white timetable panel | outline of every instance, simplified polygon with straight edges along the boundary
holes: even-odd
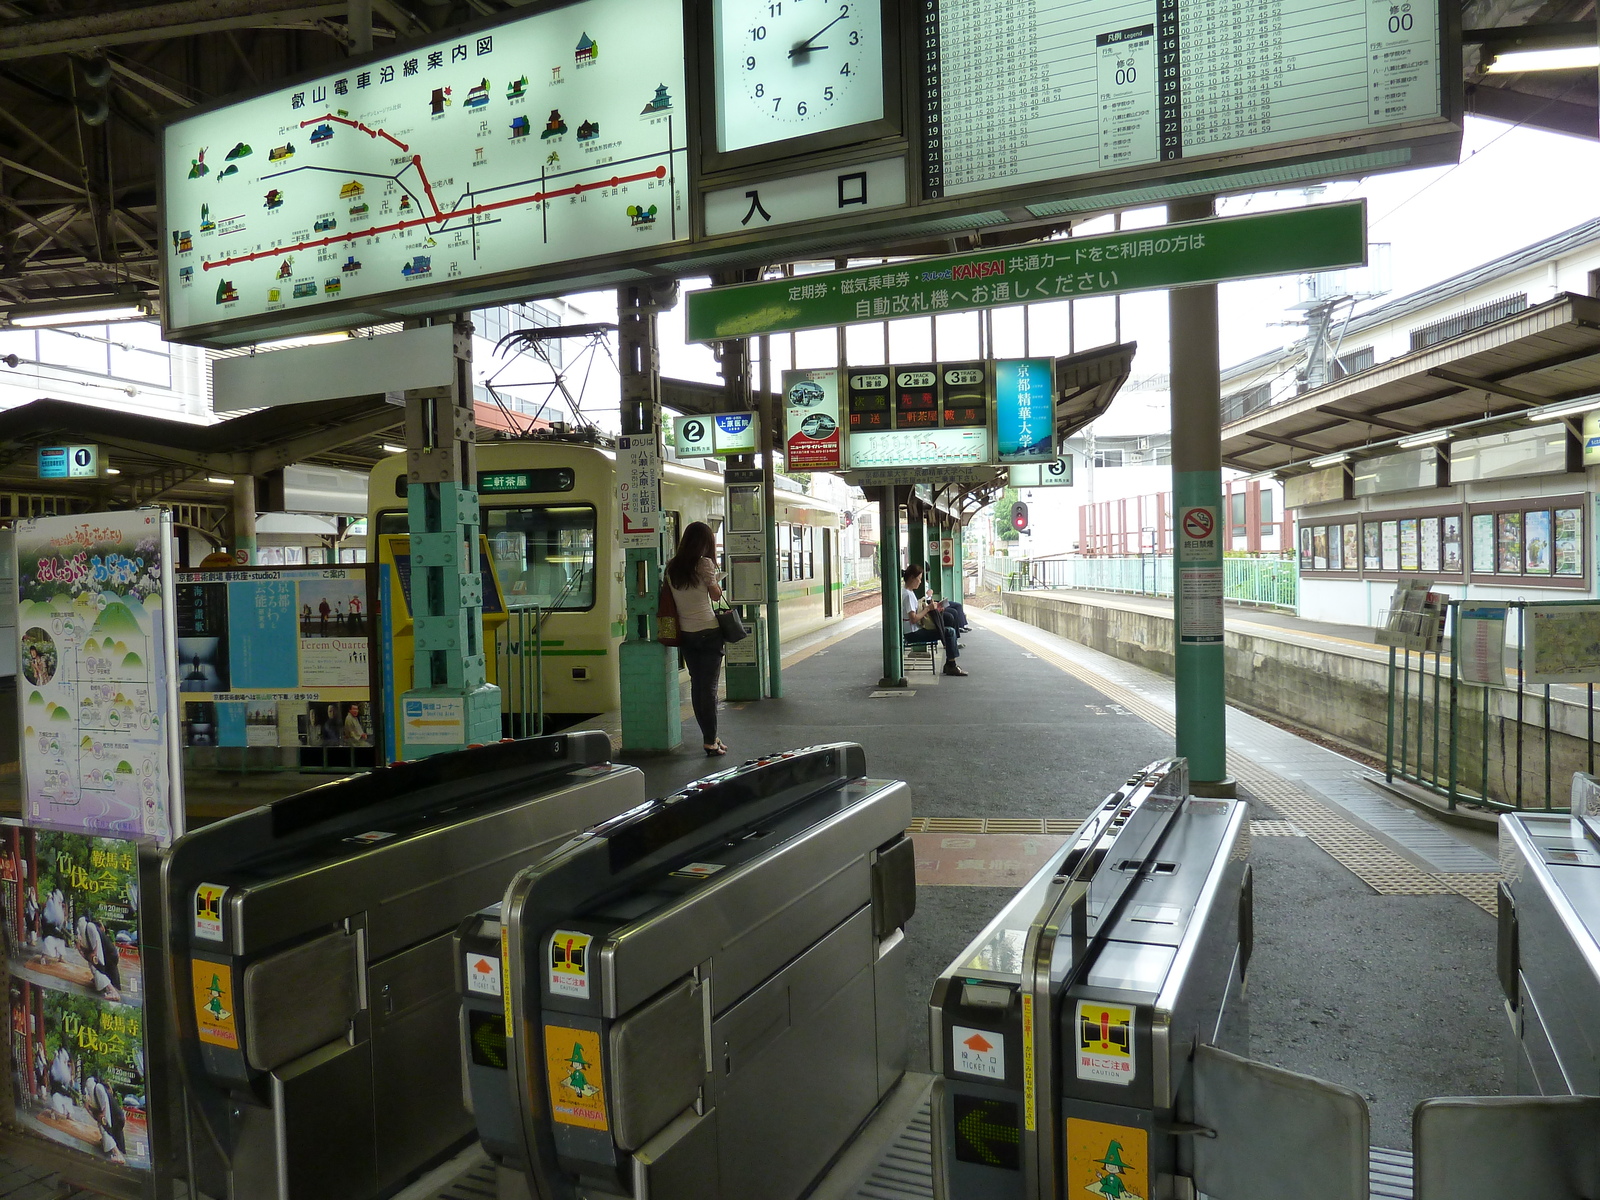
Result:
[[[956,196],[1113,170],[1363,132],[1440,117],[1440,31],[1435,0],[1112,0],[1088,5],[1077,0],[923,0],[923,79],[928,132],[924,164],[924,192],[930,198]]]
[[[470,288],[473,281],[591,256],[653,249],[686,238],[687,132],[681,2],[664,0],[627,4],[584,1],[382,58],[175,121],[165,131],[163,193],[167,267],[164,315],[173,335],[245,323],[261,328],[314,321],[322,308],[422,303]]]

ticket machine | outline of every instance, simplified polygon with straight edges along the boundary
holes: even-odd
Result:
[[[172,941],[169,981],[183,1080],[197,1122],[192,1137],[200,1191],[229,1200],[359,1200],[384,1193],[470,1135],[473,1121],[463,1107],[452,936],[462,917],[499,898],[513,875],[578,832],[644,803],[643,776],[637,769],[613,764],[608,736],[590,731],[473,748],[334,782],[195,830],[176,842],[163,866],[162,883]]]
[[[845,1146],[906,1068],[906,939],[915,896],[910,791],[902,782],[868,779],[861,747],[842,742],[772,755],[707,778],[582,835],[512,881],[501,908],[467,920],[460,935],[465,1054],[480,1135],[491,1154],[525,1172],[530,1193],[544,1200],[796,1200]],[[503,941],[505,995],[474,984],[472,970],[490,966]]]

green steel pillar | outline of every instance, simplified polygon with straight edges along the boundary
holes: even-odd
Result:
[[[413,759],[501,739],[501,690],[486,682],[475,456],[476,438],[471,370],[471,323],[459,318],[454,325],[455,378],[450,386],[406,390],[408,521],[412,574],[411,598],[415,633],[414,686],[400,697],[400,758]]]
[[[963,552],[964,526],[956,522],[947,533],[952,541],[952,565],[949,570],[951,578],[946,595],[964,605],[964,556]]]
[[[763,502],[765,515],[764,542],[767,596],[765,611],[765,649],[767,656],[767,695],[773,698],[782,698],[782,648],[779,596],[779,568],[777,556],[775,478],[777,471],[775,447],[786,444],[783,402],[773,390],[769,336],[759,338],[760,357],[759,404],[763,453]]]
[[[618,649],[619,661],[622,749],[626,751],[670,751],[682,744],[678,650],[657,641],[656,616],[664,550],[657,538],[654,545],[624,549],[625,636]],[[618,315],[621,388],[621,429],[628,439],[645,439],[653,448],[656,463],[662,462],[657,314],[674,306],[677,299],[677,281],[654,280],[618,288]],[[661,509],[658,490],[654,508]],[[659,490],[660,467],[655,474]]]
[[[921,565],[924,569],[924,585],[918,596],[926,594],[928,582],[926,551],[927,542],[925,517],[914,491],[908,493],[907,506],[907,531],[906,566]],[[899,569],[897,565],[894,572],[897,590],[901,585],[899,579]],[[898,534],[898,520],[895,528]]]
[[[896,487],[886,486],[878,489],[880,536],[879,565],[882,605],[883,674],[878,686],[899,688],[906,686],[903,662],[903,645],[902,630],[898,500]]]
[[[1198,795],[1233,796],[1237,791],[1226,770],[1225,692],[1219,346],[1216,285],[1172,289],[1169,294],[1172,431],[1175,526],[1175,686],[1177,754],[1188,758],[1192,790]],[[1168,221],[1198,220],[1212,215],[1211,199],[1176,202],[1168,206]]]
[[[941,558],[941,544],[943,537],[942,518],[935,509],[929,509],[925,543],[927,560],[925,572],[928,594],[943,595],[942,587],[943,573]]]

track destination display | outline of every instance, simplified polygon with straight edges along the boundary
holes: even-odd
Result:
[[[260,324],[355,300],[376,310],[424,311],[428,295],[511,272],[604,255],[654,250],[687,237],[687,146],[682,11],[676,3],[623,5],[587,1],[352,66],[344,71],[175,121],[165,132],[166,325],[172,335],[238,321]]]
[[[924,152],[924,190],[929,198],[966,195],[1007,187],[1371,131],[1435,119],[1441,115],[1441,43],[1435,0],[1138,0],[1086,5],[1069,0],[924,0],[924,75],[929,126]]]

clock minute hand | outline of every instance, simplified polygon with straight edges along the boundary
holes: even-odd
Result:
[[[796,45],[789,51],[788,57],[793,58],[799,55],[808,53],[814,49],[826,49],[827,47],[820,47],[813,45],[827,30],[844,18],[844,14],[840,14],[815,34],[803,42]]]

